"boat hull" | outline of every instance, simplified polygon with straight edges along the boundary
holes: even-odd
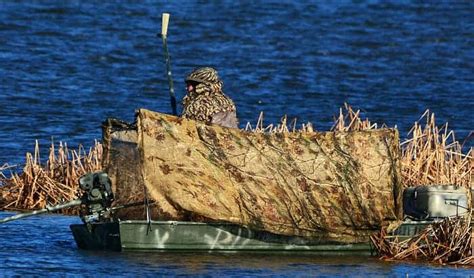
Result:
[[[100,223],[88,225],[71,225],[72,232],[79,248],[89,250],[138,251],[159,251],[196,252],[259,252],[310,253],[339,255],[350,254],[371,255],[372,249],[369,243],[343,244],[291,236],[282,236],[266,232],[256,231],[234,224],[222,223],[207,223],[176,221],[143,221],[129,220],[115,223]]]
[[[78,247],[78,248],[86,250],[102,250],[117,251],[121,251],[120,233],[119,228],[119,223],[100,223],[87,225],[85,224],[74,224],[69,226],[71,230],[74,238]]]

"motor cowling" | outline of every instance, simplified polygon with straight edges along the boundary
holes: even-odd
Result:
[[[79,180],[79,184],[80,188],[83,192],[81,198],[83,206],[81,213],[81,219],[86,223],[99,221],[110,220],[110,216],[108,212],[114,199],[111,185],[111,181],[106,172],[97,172],[93,173],[89,173],[82,176]]]

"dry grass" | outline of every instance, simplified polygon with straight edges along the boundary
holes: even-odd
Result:
[[[438,127],[435,120],[435,115],[427,110],[418,122],[416,122],[410,132],[411,138],[402,143],[402,172],[403,176],[402,180],[405,186],[425,185],[434,184],[450,184],[462,186],[468,188],[473,185],[474,165],[474,153],[472,148],[465,154],[462,153],[462,146],[455,138],[454,132],[448,129],[448,124]],[[425,125],[420,124],[419,121],[424,121]]]
[[[361,119],[360,114],[360,110],[354,111],[351,106],[346,103],[344,106],[339,109],[339,115],[334,118],[334,123],[330,130],[333,131],[356,131],[379,128],[379,124],[375,123],[371,123],[368,119]],[[298,128],[296,118],[290,121],[286,115],[282,117],[278,125],[270,124],[264,127],[264,115],[262,111],[258,116],[257,122],[254,127],[251,123],[247,123],[244,130],[249,132],[264,133],[276,133],[307,132],[314,132],[315,130],[313,126],[310,122],[304,123]],[[384,128],[387,126],[383,123],[380,128]]]
[[[470,265],[474,265],[474,258],[471,248],[472,233],[471,222],[471,214],[465,217],[448,218],[429,226],[417,235],[411,238],[400,241],[398,237],[388,235],[385,229],[371,237],[371,240],[383,260],[419,260],[442,264]]]
[[[87,151],[81,146],[76,150],[69,150],[66,143],[60,143],[57,149],[51,144],[48,158],[45,164],[41,164],[40,149],[37,141],[36,141],[34,154],[28,153],[26,155],[25,165],[21,173],[12,173],[12,177],[8,178],[3,173],[0,177],[0,184],[2,184],[2,209],[29,210],[43,208],[48,204],[54,205],[77,198],[78,186],[77,181],[79,177],[88,172],[101,170],[102,145],[96,141],[94,146]],[[8,167],[4,166],[1,171],[5,171]]]
[[[470,190],[473,185],[474,163],[474,152],[472,148],[464,155],[462,145],[456,140],[454,132],[448,129],[447,123],[439,127],[436,124],[435,115],[427,110],[414,125],[408,135],[408,139],[401,143],[401,158],[402,182],[404,187],[420,185],[453,185],[462,186]],[[388,236],[385,229],[372,236],[371,240],[383,260],[420,260],[443,264],[474,265],[474,256],[472,249],[472,238],[471,215],[464,218],[449,218],[437,223],[430,225],[415,237],[402,241],[397,236]],[[341,110],[332,130],[339,131],[363,130],[377,128],[377,124],[373,124],[367,119],[361,120],[359,110],[355,111],[349,106],[345,105],[345,113]],[[418,123],[424,121],[424,125]]]
[[[297,120],[296,118],[290,121],[289,122],[286,115],[281,118],[280,123],[276,125],[272,124],[268,125],[269,126],[264,126],[264,115],[262,111],[258,117],[256,125],[252,127],[251,123],[247,123],[243,131],[259,133],[279,133],[302,132],[315,132],[311,123],[302,124],[302,125],[298,130],[297,125]]]
[[[334,123],[330,131],[357,131],[375,129],[379,128],[378,123],[372,123],[367,119],[362,119],[360,115],[360,110],[354,111],[351,106],[346,103],[345,102],[344,107],[339,108],[339,117],[335,118]],[[387,126],[383,123],[380,128],[386,128]]]

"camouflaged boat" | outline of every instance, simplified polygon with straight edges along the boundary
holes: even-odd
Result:
[[[207,124],[142,109],[137,112],[134,125],[111,119],[105,122],[103,132],[104,157],[103,167],[111,181],[111,190],[115,196],[112,206],[126,206],[130,204],[141,204],[114,211],[112,221],[99,215],[96,220],[70,227],[80,248],[91,249],[133,250],[252,251],[366,252],[370,253],[369,236],[385,225],[402,218],[398,131],[391,129],[351,132],[309,132],[257,133]]]
[[[370,236],[384,227],[403,222],[402,188],[400,181],[400,156],[398,132],[392,129],[344,132],[310,132],[258,133],[206,124],[142,109],[137,112],[137,119],[134,125],[111,119],[104,123],[104,137],[103,172],[87,174],[78,180],[83,193],[80,199],[43,210],[4,219],[1,223],[40,213],[49,212],[67,207],[80,205],[83,224],[70,226],[79,248],[91,250],[201,251],[210,252],[301,252],[325,254],[371,254]],[[395,231],[396,236],[411,237],[430,223],[430,221],[406,221]],[[458,205],[452,211],[459,212],[465,204],[459,192],[451,191],[441,201],[437,200],[435,207],[439,210],[439,204]],[[427,200],[423,208],[408,206],[413,213],[431,206]],[[405,197],[416,196],[410,190]]]

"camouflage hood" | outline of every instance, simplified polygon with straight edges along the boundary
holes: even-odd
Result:
[[[187,82],[196,82],[195,89],[194,91],[187,94],[183,99],[183,110],[182,117],[195,120],[208,122],[211,121],[213,115],[220,112],[226,112],[235,111],[236,109],[234,104],[230,98],[226,96],[222,90],[223,84],[222,80],[220,80],[218,73],[215,69],[209,67],[197,68],[187,76],[185,80]]]

